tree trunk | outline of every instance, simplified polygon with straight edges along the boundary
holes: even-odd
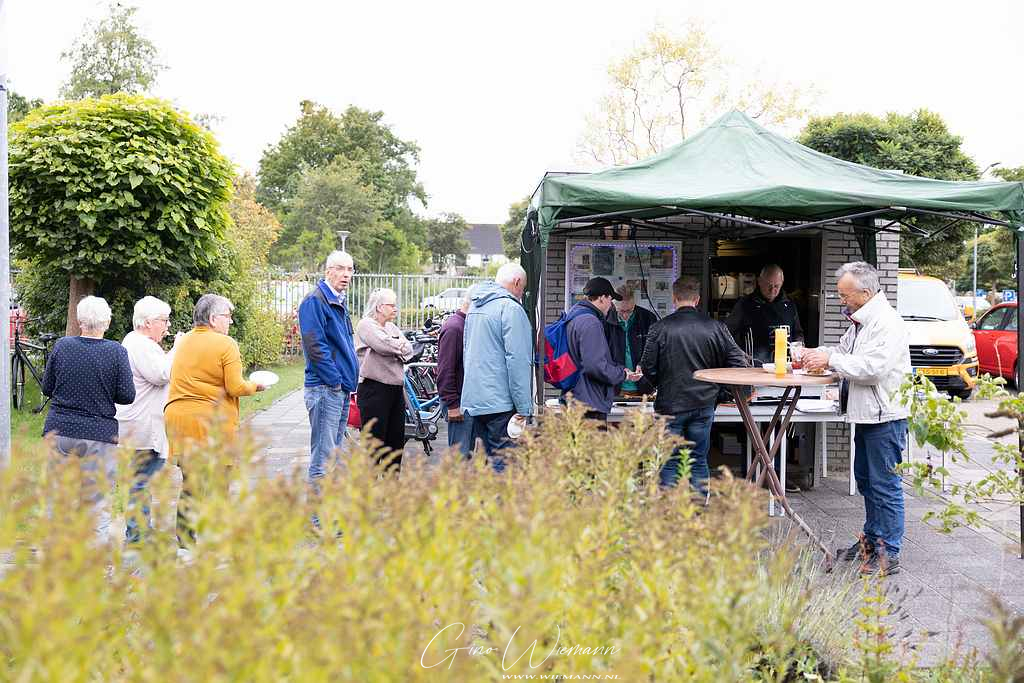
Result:
[[[81,330],[78,323],[77,316],[77,306],[80,301],[87,296],[91,295],[95,290],[95,282],[88,278],[79,278],[71,273],[69,285],[69,296],[65,336],[76,336],[80,334]]]

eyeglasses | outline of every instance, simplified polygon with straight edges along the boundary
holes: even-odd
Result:
[[[228,322],[230,323],[234,322],[231,314],[217,314],[213,317],[222,317],[227,318]]]
[[[863,292],[867,292],[869,290],[855,290],[855,292],[851,292],[849,295],[845,295],[841,292],[838,293],[838,295],[840,302],[845,303],[852,297],[857,293]]]

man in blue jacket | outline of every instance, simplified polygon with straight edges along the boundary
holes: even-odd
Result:
[[[642,377],[642,373],[631,371],[613,360],[609,344],[610,337],[615,331],[606,318],[613,302],[622,300],[609,281],[601,276],[588,280],[583,292],[585,300],[579,302],[570,309],[569,316],[580,310],[591,313],[577,316],[567,324],[568,350],[580,372],[579,379],[574,387],[563,394],[563,401],[568,395],[589,407],[585,417],[602,422],[606,421],[619,386],[627,381],[635,382]]]
[[[532,384],[532,365],[533,347],[531,327],[521,302],[526,282],[526,272],[517,263],[508,263],[499,268],[494,282],[484,282],[471,289],[471,306],[466,317],[463,342],[465,375],[461,399],[466,431],[482,441],[488,457],[495,470],[500,472],[506,467],[500,451],[510,445],[507,433],[509,422],[514,419],[521,425],[533,411]]]
[[[323,477],[328,460],[341,445],[347,425],[350,395],[356,389],[358,381],[358,364],[354,349],[353,330],[346,302],[347,290],[354,271],[353,259],[347,252],[335,251],[327,257],[325,276],[300,304],[298,313],[302,342],[306,361],[304,388],[304,399],[311,427],[310,447],[311,457],[308,475],[311,483]]]

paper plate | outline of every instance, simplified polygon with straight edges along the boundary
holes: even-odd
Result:
[[[506,431],[509,438],[513,439],[517,439],[524,433],[524,424],[513,418],[509,420]]]
[[[812,377],[831,377],[835,374],[832,371],[828,370],[821,372],[815,373],[809,371],[805,369],[798,369],[794,370],[794,374],[799,375],[804,375]]]
[[[273,372],[263,370],[265,371],[255,371],[250,374],[249,381],[266,386],[270,386],[276,384],[279,380],[279,376]]]
[[[774,373],[775,369],[775,363],[765,363],[761,366],[764,371]],[[787,372],[792,371],[791,363],[787,363]]]

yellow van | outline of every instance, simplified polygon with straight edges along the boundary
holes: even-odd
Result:
[[[915,374],[927,375],[937,388],[965,399],[969,397],[974,387],[978,371],[978,359],[973,333],[963,316],[947,285],[941,279],[917,274],[914,270],[900,269],[898,274],[897,309],[910,328],[910,349],[911,363]]]

